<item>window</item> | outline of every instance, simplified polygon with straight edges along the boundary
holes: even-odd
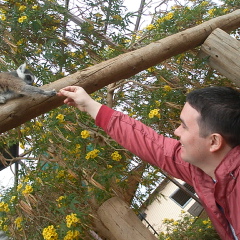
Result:
[[[183,190],[179,188],[179,189],[176,190],[170,197],[170,198],[183,208],[187,205],[188,202],[192,199],[190,195]],[[188,189],[188,190],[194,194],[195,194],[194,188],[188,184],[186,183],[185,183],[182,185]]]

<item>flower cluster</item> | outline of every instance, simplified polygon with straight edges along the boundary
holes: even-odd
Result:
[[[0,203],[0,212],[9,212],[10,210],[8,204],[9,203],[1,202]]]
[[[27,18],[27,16],[20,16],[22,17],[18,18],[18,22],[21,23],[23,23]]]
[[[87,130],[83,130],[81,133],[81,137],[84,139],[88,138],[90,136],[90,132]]]
[[[6,16],[4,14],[0,14],[0,18],[3,22],[4,21],[6,20]]]
[[[76,226],[78,222],[79,223],[80,223],[80,219],[76,216],[78,215],[73,213],[71,214],[66,216],[66,223],[68,228],[70,228],[72,226]]]
[[[33,187],[30,185],[26,185],[24,191],[23,189],[22,194],[31,194],[29,193],[33,192]]]
[[[118,152],[119,151],[116,151],[111,154],[111,158],[115,161],[120,161],[122,157]]]
[[[99,150],[95,149],[87,153],[85,158],[88,160],[91,158],[93,159],[97,157],[99,152]]]
[[[57,119],[61,122],[65,121],[64,120],[64,115],[63,114],[59,114],[56,116],[56,120]]]
[[[51,225],[47,227],[43,229],[43,230],[42,234],[44,239],[47,240],[58,240],[58,233],[56,231],[55,227],[52,225]]]
[[[152,24],[150,24],[145,28],[150,31],[156,28],[155,27],[153,24]]]
[[[17,217],[14,222],[15,223],[17,228],[20,229],[22,228],[22,224],[23,218],[21,217]]]
[[[164,90],[168,92],[172,91],[172,89],[169,85],[165,85],[163,88]]]
[[[220,239],[217,234],[215,230],[213,228],[210,219],[201,219],[197,217],[193,217],[183,211],[182,210],[181,218],[177,220],[171,219],[167,219],[167,218],[163,220],[163,224],[166,228],[165,232],[161,232],[159,235],[159,240],[172,240],[170,239],[179,240],[186,240],[184,239],[193,240],[191,239],[197,240],[201,240],[203,239],[208,240],[213,239],[217,240]]]
[[[19,8],[19,11],[23,11],[27,8],[26,7],[25,5],[21,5]]]
[[[148,116],[150,117],[148,118],[152,118],[156,117],[160,118],[161,116],[159,112],[161,110],[157,109],[152,109],[154,110],[151,110]]]
[[[62,203],[63,205],[62,200],[66,199],[66,196],[61,196],[57,199],[56,200],[58,204],[58,207],[62,207]]]
[[[69,230],[64,238],[64,240],[72,240],[77,239],[75,240],[80,239],[80,232],[76,230],[75,231]]]

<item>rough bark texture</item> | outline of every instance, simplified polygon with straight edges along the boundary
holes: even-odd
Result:
[[[208,64],[213,68],[232,81],[238,86],[240,87],[240,60],[239,62],[240,56],[240,42],[232,37],[224,31],[218,28],[212,32],[201,47],[201,51],[200,56],[201,57],[207,58]]]
[[[54,89],[57,91],[62,88],[69,85],[75,85],[82,86],[87,92],[91,93],[109,84],[122,79],[128,78],[143,70],[155,65],[171,57],[203,44],[206,39],[217,27],[229,32],[240,27],[240,10],[237,10],[229,14],[215,18],[197,26],[170,36],[156,42],[152,43],[147,46],[131,52],[123,54],[117,57],[98,64],[58,80],[48,85],[43,86],[43,89]],[[26,97],[19,99],[13,100],[4,105],[0,105],[0,133],[11,129],[18,126],[27,121],[63,104],[63,99],[57,96],[52,97],[36,96],[34,99]]]
[[[157,238],[147,229],[136,215],[124,201],[117,197],[113,197],[104,202],[98,210],[98,214],[101,220],[108,229],[109,229],[116,239],[121,240],[128,240],[132,239],[141,240],[157,240]]]

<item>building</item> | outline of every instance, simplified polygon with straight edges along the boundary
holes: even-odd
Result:
[[[194,188],[188,184],[180,180],[165,178],[149,199],[142,205],[141,210],[140,218],[145,225],[155,234],[166,231],[163,223],[163,219],[172,219],[176,220],[180,218],[180,215],[183,210],[188,213],[195,217],[200,215],[202,213],[203,209],[202,205],[197,201],[193,197],[197,198],[195,194]],[[192,196],[187,193],[191,192]]]

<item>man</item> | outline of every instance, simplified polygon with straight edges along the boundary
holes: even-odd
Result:
[[[193,186],[221,238],[225,240],[240,239],[240,179],[239,175],[240,165],[240,92],[226,87],[212,87],[196,90],[187,95],[187,101],[183,108],[180,116],[181,124],[175,131],[175,135],[179,137],[179,141],[175,139],[165,137],[156,133],[154,130],[128,116],[107,107],[93,100],[81,87],[74,86],[70,86],[61,90],[57,95],[66,97],[64,103],[78,108],[82,111],[88,112],[95,120],[97,125],[104,129],[107,134],[117,141],[121,145],[145,161],[157,166],[167,172],[171,175],[184,181]]]

